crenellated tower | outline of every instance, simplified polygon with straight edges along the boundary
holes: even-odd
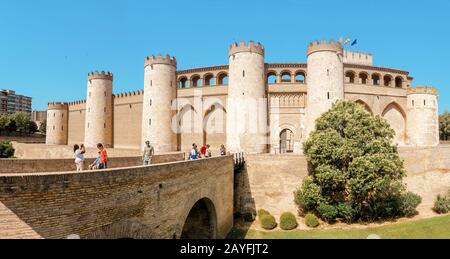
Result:
[[[113,147],[113,97],[112,93],[113,89],[113,74],[109,72],[105,73],[103,70],[102,72],[93,72],[88,74],[88,76],[86,110],[85,135],[85,146],[91,148],[96,147],[98,143],[102,143],[106,147]]]
[[[69,115],[68,108],[68,103],[59,103],[53,102],[48,104],[47,115],[46,138],[46,145],[68,145],[68,113]]]
[[[241,42],[240,44],[234,43],[229,49],[229,85],[227,105],[227,147],[229,151],[234,152],[263,153],[267,152],[268,136],[268,129],[267,122],[268,114],[265,77],[265,65],[264,61],[265,53],[264,47],[260,43],[256,44],[251,40],[248,44]]]
[[[176,98],[176,90],[177,80],[176,76],[177,62],[175,57],[158,55],[157,57],[153,56],[145,58],[144,73],[144,92],[143,107],[142,132],[142,142],[149,140],[157,152],[172,152],[177,150],[177,142],[176,133],[172,128],[172,120],[175,113],[172,108],[172,103]]]
[[[344,78],[343,55],[343,47],[340,43],[332,41],[328,42],[324,40],[321,42],[315,41],[310,44],[307,49],[307,61],[308,81],[307,88],[306,135],[307,137],[315,128],[315,121],[324,113],[329,110],[336,101],[344,99]]]
[[[409,88],[407,95],[407,133],[409,141],[409,145],[414,146],[435,146],[439,145],[439,125],[438,102],[438,93],[436,88],[429,86],[418,86],[415,88]]]

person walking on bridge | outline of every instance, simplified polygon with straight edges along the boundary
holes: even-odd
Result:
[[[153,157],[155,152],[153,147],[150,143],[150,141],[146,141],[145,144],[143,156],[143,160],[144,166],[147,166],[152,164],[152,157]]]

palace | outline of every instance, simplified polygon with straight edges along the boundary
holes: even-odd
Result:
[[[437,89],[429,86],[413,86],[413,79],[407,71],[374,66],[372,54],[346,51],[341,44],[333,41],[315,41],[307,46],[307,63],[265,63],[265,48],[259,43],[233,43],[229,49],[229,64],[219,66],[177,70],[177,59],[169,56],[151,56],[146,58],[144,64],[145,76],[143,90],[113,95],[113,75],[109,72],[88,73],[87,100],[65,103],[49,102],[47,117],[47,145],[68,145],[84,143],[89,148],[101,143],[109,147],[129,149],[141,149],[144,141],[149,140],[158,152],[186,151],[190,149],[193,143],[210,145],[215,150],[223,144],[232,152],[263,153],[302,153],[302,144],[314,128],[315,120],[338,100],[351,100],[360,104],[371,114],[385,118],[396,132],[395,143],[400,146],[437,146],[439,142]]]

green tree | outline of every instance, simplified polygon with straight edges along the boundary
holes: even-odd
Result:
[[[32,122],[31,120],[26,123],[25,132],[31,134],[35,134],[38,129],[38,128],[37,124],[33,121]]]
[[[405,173],[403,162],[400,158],[396,148],[392,143],[395,132],[383,118],[372,116],[356,103],[347,101],[339,101],[316,121],[316,129],[304,144],[304,148],[308,163],[309,176],[305,179],[302,187],[295,194],[295,201],[299,205],[301,213],[313,213],[330,223],[339,217],[349,222],[357,219],[368,220],[384,219],[404,216],[405,212],[402,211],[403,201],[407,193],[403,180]]]
[[[440,115],[439,120],[440,135],[440,139],[444,141],[449,141],[450,139],[450,112],[445,112],[444,114]]]
[[[24,133],[28,133],[28,128],[30,125],[30,121],[31,121],[30,117],[26,114],[22,112],[17,112],[19,113],[15,113],[10,116],[10,120],[15,122],[16,124],[17,129],[16,130]]]
[[[14,153],[15,151],[11,142],[7,141],[3,141],[1,142],[0,143],[0,158],[10,158],[14,156]]]
[[[47,120],[43,121],[39,127],[39,131],[40,133],[45,135],[46,133],[47,121],[45,121]]]
[[[7,127],[9,123],[9,117],[6,115],[0,115],[0,132],[8,130],[7,129]]]

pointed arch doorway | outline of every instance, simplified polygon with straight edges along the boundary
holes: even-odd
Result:
[[[289,129],[285,129],[281,131],[280,136],[280,150],[281,154],[289,153],[293,153],[294,151],[294,133]]]

